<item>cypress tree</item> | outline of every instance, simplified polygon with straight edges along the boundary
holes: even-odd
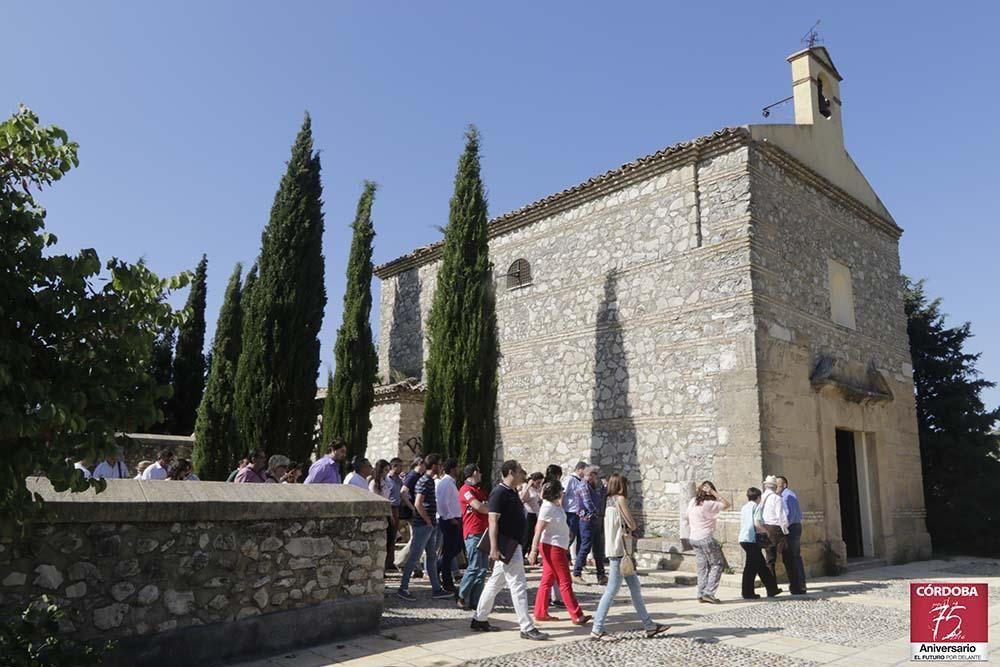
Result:
[[[197,267],[185,308],[188,317],[179,327],[173,371],[172,419],[171,432],[180,435],[189,435],[193,432],[198,409],[205,386],[205,364],[204,348],[206,324],[205,310],[206,306],[206,286],[207,258],[204,254]]]
[[[1000,512],[996,499],[1000,491],[1000,439],[992,429],[1000,417],[1000,409],[986,410],[980,395],[981,391],[996,385],[980,377],[976,364],[981,356],[964,351],[965,342],[972,336],[969,322],[953,328],[946,327],[940,299],[928,300],[922,282],[905,281],[905,304],[912,361],[928,529],[936,549],[970,554],[995,555],[1000,551]]]
[[[334,391],[334,377],[332,371],[328,370],[327,385],[327,392],[324,400],[322,414],[322,442],[329,442],[333,439],[331,426],[334,419],[333,414],[334,408],[331,396]]]
[[[435,293],[428,322],[429,352],[426,377],[428,390],[424,414],[423,451],[435,451],[463,462],[479,463],[485,481],[490,479],[495,445],[495,426],[497,351],[495,300],[491,263],[489,259],[487,227],[488,217],[484,187],[480,175],[479,136],[476,128],[470,127],[466,134],[466,147],[459,161]]]
[[[367,447],[367,438],[371,424],[369,415],[374,399],[374,386],[377,370],[377,358],[370,326],[372,265],[372,245],[375,234],[371,218],[371,212],[376,185],[366,181],[357,208],[356,216],[352,225],[353,233],[347,270],[347,280],[343,309],[343,323],[338,331],[335,346],[335,370],[324,404],[324,442],[339,436],[347,442],[349,455],[364,455]]]
[[[243,302],[245,319],[243,349],[238,366],[236,387],[238,424],[246,449],[261,448],[270,453],[283,453],[297,461],[307,460],[314,447],[316,420],[316,379],[320,356],[319,333],[326,301],[322,247],[323,222],[319,154],[314,153],[310,119],[308,114],[293,146],[287,168],[274,199],[269,221],[263,232],[256,279]]]
[[[156,385],[167,388],[169,392],[173,392],[173,363],[175,340],[175,327],[168,326],[160,329],[154,340],[148,366],[148,372],[155,381]],[[171,414],[172,404],[168,393],[168,398],[156,399],[156,405],[161,414],[161,419],[149,427],[149,432],[162,434],[171,432],[172,420]]]
[[[223,481],[240,457],[242,450],[234,410],[234,391],[236,370],[242,346],[241,264],[237,263],[226,289],[215,332],[212,348],[212,363],[203,398],[199,406],[195,429],[195,443],[192,455],[192,462],[196,473],[201,479]]]

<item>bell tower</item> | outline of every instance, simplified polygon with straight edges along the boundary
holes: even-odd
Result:
[[[841,109],[840,86],[842,79],[825,47],[813,46],[789,56],[787,60],[791,64],[795,125],[811,125],[828,140],[835,140],[837,144],[843,145],[843,133]]]

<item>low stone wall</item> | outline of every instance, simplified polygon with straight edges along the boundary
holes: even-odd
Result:
[[[23,537],[7,524],[0,535],[0,606],[4,613],[17,612],[29,601],[45,593],[71,611],[63,630],[77,640],[116,640],[119,645],[110,665],[212,663],[251,653],[270,651],[376,628],[382,611],[387,502],[365,491],[345,485],[247,485],[212,482],[148,482],[110,479],[105,493],[56,494],[45,479],[32,478],[28,487],[44,496],[50,517]]]

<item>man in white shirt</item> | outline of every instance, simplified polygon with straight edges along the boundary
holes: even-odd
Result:
[[[437,564],[441,584],[443,589],[454,594],[457,590],[454,583],[452,568],[452,561],[461,552],[463,547],[461,518],[462,512],[459,501],[458,489],[455,480],[458,475],[458,462],[454,459],[449,459],[445,462],[443,474],[435,483],[435,493],[437,504],[438,528],[441,536],[442,552]]]
[[[122,452],[117,448],[113,453],[95,467],[93,477],[99,479],[128,479],[130,476],[128,468],[122,459]]]
[[[786,539],[789,531],[788,519],[784,503],[781,496],[777,494],[777,480],[775,476],[768,474],[763,483],[764,491],[761,502],[764,526],[769,538],[770,545],[767,550],[767,564],[772,573],[775,574],[775,567],[778,556],[784,551]]]
[[[166,480],[170,466],[174,458],[174,453],[170,450],[165,449],[158,452],[156,461],[145,469],[141,479],[146,481],[155,480]]]
[[[368,477],[372,474],[373,469],[368,459],[355,456],[351,463],[352,471],[344,478],[344,484],[353,485],[368,491],[369,489]]]

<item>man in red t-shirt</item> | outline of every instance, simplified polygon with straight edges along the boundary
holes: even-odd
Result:
[[[465,543],[468,564],[457,592],[457,603],[463,610],[475,610],[478,604],[488,572],[488,563],[487,556],[476,548],[482,536],[488,529],[488,491],[480,486],[481,472],[476,464],[468,464],[463,471],[465,482],[459,491],[459,500],[462,513],[463,535]]]

